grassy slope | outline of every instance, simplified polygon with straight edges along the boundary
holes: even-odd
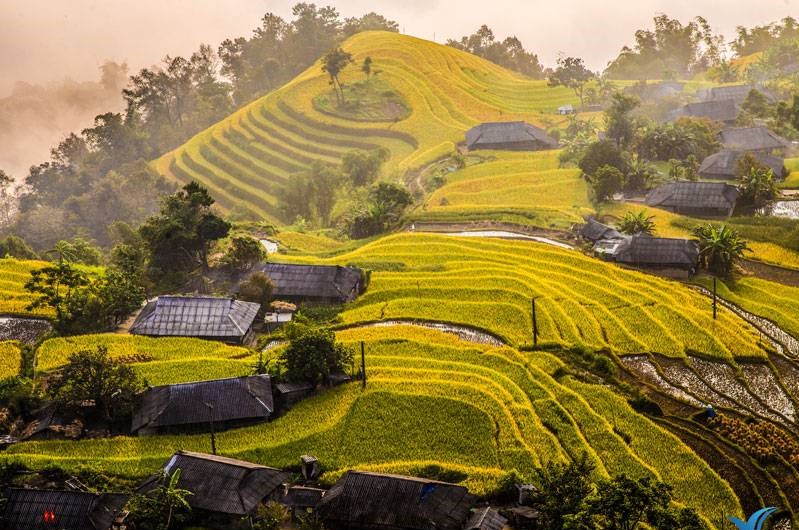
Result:
[[[578,169],[559,169],[558,151],[543,151],[530,153],[494,153],[494,159],[448,174],[445,185],[433,192],[419,211],[412,213],[412,219],[429,221],[468,220],[486,220],[491,219],[532,225],[547,228],[568,229],[572,224],[581,222],[584,216],[594,212],[588,198],[587,186]]]
[[[727,513],[740,513],[740,507],[728,485],[681,442],[650,421],[634,413],[622,399],[613,403],[617,426],[634,437],[628,446],[607,421],[606,401],[612,399],[602,388],[570,381],[561,384],[550,375],[561,362],[545,353],[523,354],[515,350],[468,344],[441,332],[405,326],[394,328],[351,329],[338,333],[344,342],[366,341],[367,363],[370,376],[366,392],[356,383],[337,388],[302,403],[275,422],[216,434],[220,453],[277,466],[294,466],[298,454],[315,453],[329,472],[328,480],[350,467],[404,473],[424,474],[433,466],[464,474],[467,485],[479,493],[492,489],[503,472],[514,468],[528,475],[534,466],[587,452],[602,476],[624,472],[634,476],[654,475],[673,484],[678,501],[696,508],[709,519],[721,505]],[[36,468],[56,463],[69,469],[87,466],[109,473],[138,477],[154,470],[176,449],[208,450],[207,434],[89,440],[78,442],[34,442],[17,444],[0,456],[4,460],[18,460]]]
[[[610,348],[621,354],[649,351],[682,358],[689,351],[729,361],[736,357],[762,357],[764,353],[755,330],[734,315],[724,315],[713,324],[707,300],[678,283],[614,266],[578,253],[535,243],[414,234],[398,234],[375,241],[353,251],[315,262],[363,265],[374,269],[369,290],[343,314],[344,321],[349,324],[399,318],[444,321],[468,325],[490,331],[516,346],[529,346],[531,342],[530,298],[537,297],[540,340],[553,346],[584,345],[593,348]]]
[[[548,88],[545,81],[529,80],[473,55],[421,39],[385,32],[365,32],[352,37],[343,44],[344,49],[353,54],[357,66],[367,55],[373,57],[373,65],[413,109],[409,118],[393,123],[368,123],[352,121],[321,113],[313,107],[313,98],[329,90],[328,82],[318,63],[283,87],[253,102],[154,162],[155,167],[162,173],[182,181],[194,178],[208,186],[221,205],[239,215],[274,220],[278,215],[275,205],[274,191],[290,174],[306,167],[314,160],[337,161],[345,151],[354,148],[387,147],[392,155],[387,165],[387,171],[417,167],[453,150],[468,128],[482,121],[520,119],[540,124],[544,113],[553,113],[561,104],[578,103],[573,93],[565,88]],[[352,65],[341,76],[344,84],[363,79],[363,74]]]

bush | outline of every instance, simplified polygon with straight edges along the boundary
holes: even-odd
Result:
[[[333,331],[327,328],[313,328],[300,324],[289,324],[287,328],[287,335],[290,342],[281,357],[286,366],[286,376],[289,380],[307,382],[312,384],[327,383],[331,374],[344,369],[353,363],[353,351],[341,343],[337,343]]]
[[[620,170],[612,166],[604,165],[597,169],[595,174],[589,176],[589,184],[591,185],[595,200],[599,202],[607,201],[622,190],[624,182],[624,176]]]
[[[622,175],[627,173],[628,167],[621,151],[612,141],[607,140],[603,140],[594,143],[589,146],[578,165],[585,175],[589,177],[595,176],[600,168],[607,166],[617,169]]]
[[[249,236],[242,235],[232,237],[223,260],[224,263],[235,270],[241,271],[248,270],[258,263],[264,260],[266,256],[265,250],[259,241]]]

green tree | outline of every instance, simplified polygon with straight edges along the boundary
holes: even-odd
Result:
[[[363,186],[371,184],[379,175],[383,164],[387,161],[390,154],[386,149],[382,148],[371,151],[355,150],[346,152],[342,158],[341,167],[342,173],[349,178],[350,182],[355,186]]]
[[[598,528],[602,530],[636,530],[642,523],[657,520],[657,514],[667,511],[671,500],[671,488],[666,484],[652,480],[648,477],[633,479],[623,474],[608,481],[603,481],[599,484],[596,497],[589,502],[589,511],[599,521]]]
[[[625,150],[633,140],[635,132],[635,124],[631,116],[632,111],[640,104],[640,100],[634,96],[629,96],[621,92],[617,92],[613,94],[610,107],[605,112],[605,116],[606,132],[609,138],[613,139],[618,147]]]
[[[237,235],[232,237],[229,243],[223,260],[225,264],[237,271],[245,271],[250,269],[255,265],[263,261],[266,257],[266,252],[261,242],[256,239],[246,235]]]
[[[775,181],[772,169],[762,164],[752,154],[748,153],[738,160],[736,171],[739,175],[739,204],[742,206],[747,206],[755,208],[761,208],[767,205],[771,201],[778,196],[779,190]]]
[[[587,519],[585,513],[585,504],[594,489],[591,479],[595,467],[588,459],[587,454],[583,453],[581,457],[567,464],[558,463],[550,461],[546,466],[535,470],[535,480],[541,491],[535,500],[539,514],[538,526],[545,529],[580,528],[579,523],[587,524]]]
[[[367,56],[364,60],[361,67],[361,70],[366,76],[368,80],[371,77],[372,73],[372,65],[373,61],[371,57]]]
[[[286,376],[289,380],[308,382],[312,384],[327,383],[331,374],[338,370],[342,370],[351,365],[353,358],[353,353],[351,349],[336,341],[333,331],[326,328],[314,328],[298,324],[293,324],[288,327],[289,346],[282,353],[281,358],[286,367]]]
[[[464,36],[459,40],[450,39],[446,41],[447,45],[473,54],[537,80],[543,78],[544,70],[538,59],[537,55],[526,50],[520,40],[514,36],[510,36],[501,41],[497,40],[492,30],[487,25],[482,25],[473,35]]]
[[[95,327],[98,331],[116,327],[135,311],[141,307],[146,298],[146,293],[138,275],[114,268],[109,268],[104,275],[94,281],[91,287],[96,294],[101,310],[100,314],[94,319]],[[83,328],[91,329],[92,325],[84,319]]]
[[[624,175],[615,167],[606,165],[599,168],[594,175],[590,176],[588,180],[593,192],[596,202],[603,202],[611,199],[616,194],[622,191],[624,182]]]
[[[344,50],[340,47],[335,47],[322,57],[322,70],[329,75],[330,83],[334,88],[339,104],[344,104],[344,93],[339,78],[340,74],[346,66],[353,62],[352,55]]]
[[[0,169],[0,229],[10,226],[13,219],[12,214],[17,198],[14,188],[14,180],[4,171]]]
[[[135,494],[128,503],[129,519],[135,524],[137,529],[146,530],[169,530],[174,522],[181,526],[190,517],[191,509],[188,499],[193,493],[179,487],[181,472],[179,468],[170,473],[164,471],[159,479],[158,484],[154,489],[145,494]]]
[[[604,166],[610,166],[615,168],[623,174],[627,172],[628,166],[621,150],[617,147],[613,141],[607,140],[600,140],[589,145],[578,165],[586,177],[593,177],[599,169]]]
[[[99,265],[102,260],[102,254],[99,248],[92,245],[86,240],[80,237],[75,237],[72,241],[62,240],[55,245],[54,250],[60,257],[74,263],[89,265]]]
[[[653,235],[655,230],[654,216],[646,216],[646,210],[642,210],[635,213],[633,212],[627,212],[619,223],[618,228],[622,233],[630,235],[642,234],[647,235]]]
[[[177,192],[165,198],[159,214],[148,218],[138,230],[148,250],[148,274],[155,280],[173,284],[185,282],[186,274],[200,267],[207,269],[208,265],[207,256],[212,243],[227,236],[231,225],[214,213],[211,207],[215,202],[206,188],[193,181]]]
[[[564,86],[573,90],[575,94],[580,100],[581,107],[584,105],[585,85],[597,76],[588,69],[581,58],[569,57],[557,59],[557,67],[547,80],[550,87]]]
[[[737,231],[725,225],[716,226],[711,224],[695,227],[693,233],[698,240],[700,252],[700,262],[703,267],[717,275],[726,277],[730,275],[736,262],[744,258],[745,251],[749,250],[747,243],[741,238]]]
[[[106,347],[101,346],[94,350],[81,350],[70,355],[66,365],[48,380],[47,395],[55,402],[62,406],[75,406],[88,401],[93,403],[96,410],[105,421],[131,414],[134,395],[145,387],[131,366],[112,359],[109,355]]]
[[[81,298],[80,293],[90,285],[90,279],[88,274],[74,267],[67,261],[62,260],[57,263],[32,271],[31,276],[23,288],[37,296],[26,308],[30,310],[46,307],[53,309],[55,313],[54,328],[60,334],[66,334],[70,331],[73,321],[76,317],[75,310],[80,308],[74,303]]]
[[[31,260],[39,259],[39,257],[33,249],[21,238],[13,235],[11,235],[0,241],[0,257],[13,257],[18,259]]]
[[[263,272],[258,271],[253,273],[239,285],[238,292],[238,298],[241,300],[260,304],[261,308],[260,313],[263,314],[272,297],[274,289],[274,284],[269,276]]]

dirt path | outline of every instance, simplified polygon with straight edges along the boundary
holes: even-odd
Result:
[[[505,239],[516,239],[531,240],[568,249],[574,249],[577,241],[574,235],[566,231],[552,230],[496,221],[473,221],[475,222],[453,223],[417,222],[406,227],[406,231],[411,231],[427,233],[437,233],[476,237],[489,237]]]

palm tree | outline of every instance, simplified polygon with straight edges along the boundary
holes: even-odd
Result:
[[[652,236],[655,230],[654,216],[646,216],[646,210],[642,210],[636,213],[632,212],[627,212],[619,223],[618,228],[622,233],[630,235],[642,234]]]
[[[693,233],[699,239],[700,259],[700,264],[709,271],[721,276],[729,276],[736,262],[744,258],[744,252],[750,249],[747,244],[740,236],[738,232],[725,225],[716,226],[709,224],[694,228]]]

